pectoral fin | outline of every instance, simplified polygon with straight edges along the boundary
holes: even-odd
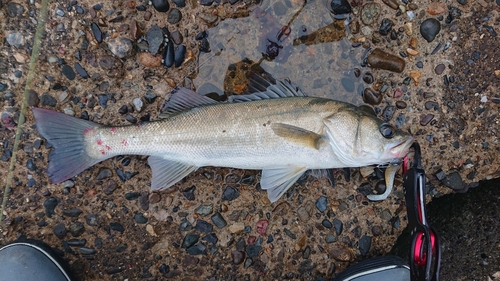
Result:
[[[272,203],[278,200],[289,188],[293,184],[298,180],[307,169],[306,167],[286,167],[284,168],[266,169],[262,171],[261,186],[262,189],[267,190],[269,199]]]
[[[148,157],[148,163],[152,170],[152,175],[151,190],[158,190],[165,189],[173,185],[185,177],[189,174],[197,169],[199,167],[192,166],[177,162],[165,159],[161,157],[153,156]]]
[[[378,201],[385,200],[390,194],[392,190],[394,183],[394,179],[397,172],[400,169],[401,165],[391,165],[386,169],[385,174],[386,189],[383,194],[373,195],[367,195],[367,198],[372,201]]]
[[[298,127],[291,125],[280,123],[271,123],[271,128],[275,134],[289,141],[293,142],[309,147],[316,149],[319,149],[323,141],[322,136],[318,134],[308,130]]]

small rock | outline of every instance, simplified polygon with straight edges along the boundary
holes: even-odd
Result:
[[[231,201],[239,197],[240,193],[239,193],[238,189],[235,188],[231,186],[226,186],[226,187],[223,192],[222,196],[222,200],[229,201]]]
[[[105,186],[103,190],[103,191],[105,194],[106,195],[110,195],[112,194],[115,189],[116,191],[117,186],[116,182],[113,180],[111,179],[107,181]]]
[[[332,224],[329,220],[325,219],[322,221],[322,224],[324,227],[329,229],[332,228]]]
[[[257,234],[258,232],[261,236],[265,236],[266,234],[267,229],[269,222],[267,220],[263,219],[262,219],[258,221],[256,225],[257,229]]]
[[[189,254],[192,255],[206,255],[206,249],[207,247],[202,243],[200,242],[186,249]]]
[[[373,3],[366,3],[362,8],[361,14],[361,18],[364,24],[367,25],[372,25],[377,20],[381,10],[380,4],[371,2]]]
[[[28,94],[28,98],[27,102],[29,106],[36,106],[38,105],[40,100],[37,93],[35,91],[31,90],[30,90]]]
[[[24,45],[25,41],[24,38],[21,33],[17,32],[13,32],[13,33],[8,34],[6,38],[7,42],[10,46],[14,46],[14,47],[18,48],[23,45]]]
[[[434,116],[433,114],[422,114],[420,117],[420,125],[425,126],[432,120],[433,120]]]
[[[134,219],[136,223],[141,224],[145,224],[149,221],[148,220],[142,213],[138,212],[136,212],[134,216]]]
[[[195,199],[194,190],[195,192],[196,188],[194,185],[181,191],[183,195],[184,195],[186,199],[191,201]]]
[[[258,245],[250,245],[245,247],[245,251],[247,255],[249,258],[253,258],[258,256],[260,251],[262,250],[262,247]]]
[[[98,224],[97,215],[93,214],[88,214],[85,216],[86,222],[89,226],[98,226]]]
[[[102,180],[108,178],[112,176],[112,171],[110,169],[104,168],[103,170],[102,168],[96,178],[96,180]]]
[[[186,4],[185,0],[172,0],[172,2],[177,6],[175,7],[182,8],[186,6]]]
[[[110,224],[110,228],[113,230],[123,233],[125,230],[125,228],[119,223],[115,222],[111,222]]]
[[[136,98],[134,99],[133,100],[133,104],[135,108],[138,112],[141,112],[143,108],[143,102],[141,98]]]
[[[342,234],[343,230],[343,225],[342,221],[338,220],[340,219],[335,218],[334,220],[333,218],[333,225],[335,229],[337,236],[340,236]]]
[[[382,0],[383,2],[384,3],[393,9],[396,10],[399,8],[399,2],[396,0]]]
[[[108,40],[108,46],[110,50],[113,54],[119,58],[124,58],[130,55],[132,51],[133,47],[131,40],[127,38],[112,38]]]
[[[81,254],[84,255],[93,255],[97,253],[97,251],[96,250],[91,248],[82,247],[80,248],[79,249]]]
[[[197,220],[195,227],[195,229],[201,232],[212,232],[213,230],[213,225],[203,220],[199,220],[201,219]]]
[[[245,253],[241,251],[234,250],[231,252],[231,256],[233,263],[238,265],[239,264],[243,263],[243,262],[245,258]]]
[[[63,239],[65,236],[67,232],[67,231],[64,224],[62,223],[61,223],[54,226],[53,231],[56,237]]]
[[[51,197],[44,201],[43,205],[45,209],[45,213],[47,217],[51,218],[54,213],[55,215],[55,208],[58,204],[58,200],[55,198]]]
[[[379,33],[384,36],[389,34],[390,30],[391,31],[394,24],[394,22],[389,19],[385,18],[384,18],[381,23],[381,25],[379,29]]]
[[[184,238],[181,246],[182,248],[186,248],[186,249],[192,246],[198,242],[199,240],[199,235],[195,233],[188,233]]]
[[[214,0],[200,0],[200,4],[204,6],[211,6],[213,4]]]
[[[183,40],[183,37],[181,33],[177,30],[176,30],[172,32],[171,37],[171,38],[176,45],[178,45],[182,44]]]
[[[167,21],[171,24],[176,24],[182,19],[182,15],[181,12],[177,8],[173,8],[169,13],[167,19]]]
[[[83,211],[81,209],[75,208],[73,208],[69,210],[63,210],[63,215],[70,217],[78,217]]]
[[[234,234],[238,234],[242,233],[245,229],[245,227],[244,223],[240,222],[237,222],[229,226],[229,228],[230,232]]]
[[[163,42],[164,39],[162,30],[157,26],[159,25],[154,25],[147,31],[146,35],[146,39],[149,45],[149,50],[150,52],[153,56],[157,54],[160,47]]]
[[[7,13],[9,16],[10,17],[16,17],[21,18],[23,15],[25,11],[25,8],[20,4],[12,1],[8,3],[7,8]],[[1,3],[0,6],[1,8]]]
[[[463,193],[467,191],[468,189],[467,185],[464,183],[459,173],[458,172],[454,172],[450,174],[445,176],[445,177],[442,181],[443,185],[444,185],[452,189],[456,192]]]
[[[323,213],[327,208],[328,207],[327,198],[324,196],[320,196],[316,201],[315,205],[318,210]]]
[[[212,222],[219,228],[222,228],[226,226],[228,224],[219,212],[216,212],[211,218]]]
[[[147,52],[141,52],[137,55],[139,63],[146,67],[153,68],[160,67],[162,64],[162,58],[161,54],[153,55],[151,53]]]
[[[77,72],[82,78],[87,79],[90,77],[87,72],[80,64],[81,63],[76,62],[75,61],[74,66]]]
[[[352,254],[349,249],[340,246],[336,246],[336,247],[331,248],[328,252],[332,258],[333,258],[339,261],[348,262],[352,259]]]
[[[355,87],[354,82],[353,80],[346,77],[345,77],[341,79],[341,84],[347,92],[353,92]]]
[[[423,38],[427,40],[428,42],[432,42],[440,31],[441,29],[441,25],[438,20],[434,19],[435,18],[430,18],[421,23],[420,32]]]
[[[372,238],[371,236],[364,235],[360,238],[359,243],[359,249],[362,256],[363,254],[363,256],[367,255],[369,251],[371,246]]]
[[[418,86],[420,77],[422,76],[422,72],[420,71],[410,71],[409,74],[409,76],[413,79],[415,86]]]
[[[91,23],[91,29],[95,39],[98,43],[101,43],[103,40],[103,35],[99,27],[96,23]]]
[[[368,62],[371,67],[400,73],[404,70],[405,66],[405,62],[402,58],[385,52],[380,49],[376,48],[373,52],[368,55]]]
[[[84,225],[80,222],[74,222],[69,226],[69,230],[71,234],[73,237],[77,237],[83,234],[85,230]]]
[[[431,2],[428,6],[426,10],[430,15],[438,15],[443,13],[446,12],[446,5],[445,3],[435,2]]]
[[[168,2],[168,0],[152,0],[152,4],[155,9],[159,12],[167,12],[169,10],[170,6]]]
[[[331,9],[334,14],[348,14],[352,12],[352,10],[351,6],[347,0],[332,0],[330,4],[331,5]]]
[[[383,96],[378,92],[376,92],[370,88],[365,88],[363,92],[363,96],[362,97],[364,102],[371,105],[377,105],[381,103],[383,99]]]
[[[338,241],[338,238],[335,236],[329,233],[329,234],[326,235],[325,240],[326,243],[332,243]]]
[[[440,64],[436,66],[434,70],[437,75],[441,75],[444,71],[446,67],[444,64]]]
[[[175,67],[179,67],[183,62],[185,58],[186,51],[186,47],[184,45],[180,45],[175,49],[174,56]]]
[[[200,215],[202,216],[206,216],[212,213],[213,209],[212,205],[201,205],[195,209],[195,213]]]

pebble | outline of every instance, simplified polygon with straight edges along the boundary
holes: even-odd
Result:
[[[164,275],[170,272],[170,267],[167,265],[163,263],[163,265],[162,263],[158,269],[160,273]]]
[[[69,230],[71,234],[73,237],[77,237],[83,234],[85,230],[84,225],[80,222],[74,222],[69,226]]]
[[[25,11],[24,7],[20,4],[12,1],[7,5],[7,12],[10,17],[22,17]],[[1,3],[0,6],[1,8]]]
[[[380,93],[375,91],[370,88],[365,88],[363,92],[363,96],[362,97],[364,102],[371,105],[377,105],[381,103],[383,98],[383,97]]]
[[[211,51],[210,48],[210,44],[208,40],[208,38],[203,38],[201,41],[199,50],[202,52],[207,53],[209,53]]]
[[[346,77],[345,77],[341,79],[341,83],[344,88],[347,92],[353,92],[355,87],[354,82],[353,80]]]
[[[117,186],[116,182],[113,180],[111,179],[107,181],[105,186],[103,190],[103,191],[105,194],[106,195],[110,195],[116,190]]]
[[[212,233],[208,234],[202,238],[202,240],[212,244],[215,245],[217,244],[218,240],[218,239],[215,233]]]
[[[182,15],[181,12],[177,8],[173,8],[169,13],[167,19],[167,21],[171,24],[176,24],[182,19]]]
[[[195,227],[195,229],[201,232],[212,232],[213,230],[213,225],[203,220],[199,220],[201,219],[197,220]]]
[[[152,4],[155,9],[159,12],[167,12],[169,10],[170,6],[168,2],[168,0],[152,0]]]
[[[362,79],[365,83],[370,84],[372,84],[374,80],[373,76],[370,72],[366,72],[365,74],[364,72]]]
[[[182,8],[186,6],[186,4],[185,0],[172,0],[172,1],[176,6],[177,7]]]
[[[332,224],[329,220],[325,219],[322,221],[322,224],[324,227],[329,229],[332,228]]]
[[[117,57],[120,58],[124,58],[130,55],[132,51],[133,47],[132,43],[130,39],[121,37],[122,38],[112,38],[108,40],[108,47],[113,54]]]
[[[231,257],[233,264],[237,264],[236,265],[243,263],[243,262],[245,258],[245,253],[241,251],[235,250],[234,249],[231,253]]]
[[[35,171],[37,168],[35,164],[34,165],[34,160],[33,158],[29,158],[27,161],[26,168],[27,166],[28,170],[33,171]]]
[[[164,39],[162,30],[155,24],[147,31],[146,35],[146,39],[148,43],[149,47],[149,51],[153,56],[157,54],[160,47],[163,42]]]
[[[416,67],[419,68],[423,68],[423,62],[422,61],[418,61],[416,64]]]
[[[98,252],[94,249],[85,247],[80,247],[82,248],[79,248],[80,253],[83,255],[93,255],[97,253]]]
[[[456,192],[460,192],[461,193],[466,192],[468,188],[466,184],[463,181],[459,173],[458,172],[454,172],[450,174],[445,176],[442,181],[442,184],[452,189]]]
[[[226,187],[223,192],[222,196],[222,200],[229,201],[235,200],[235,199],[239,197],[240,193],[239,190],[231,186],[226,186]]]
[[[86,243],[86,239],[71,239],[67,241],[67,244],[70,246],[84,247]]]
[[[399,2],[395,0],[382,0],[383,3],[387,5],[391,8],[395,10],[397,10],[399,7]]]
[[[327,198],[324,196],[320,196],[316,201],[315,205],[318,210],[322,213],[327,209],[328,205]]]
[[[361,18],[364,24],[367,25],[372,25],[377,20],[381,10],[380,4],[371,2],[373,3],[366,3],[362,8],[361,14]]]
[[[91,23],[91,29],[95,39],[98,43],[101,43],[103,40],[103,35],[99,27],[96,23]]]
[[[76,62],[75,61],[74,66],[77,72],[82,78],[87,79],[89,78],[89,76],[87,72],[80,64],[81,63]]]
[[[445,66],[444,64],[440,64],[436,66],[434,70],[437,75],[441,75],[444,71],[446,67]]]
[[[432,42],[440,31],[441,29],[441,25],[438,20],[437,20],[433,18],[430,18],[426,20],[420,25],[420,32],[423,38],[427,40],[428,42]]]
[[[201,205],[195,209],[195,213],[200,215],[202,216],[206,216],[212,213],[213,209],[212,205]]]
[[[192,246],[198,242],[199,240],[199,235],[195,233],[188,233],[184,238],[182,243],[181,246],[182,248],[186,248],[186,249]]]
[[[148,52],[141,52],[137,55],[139,63],[146,67],[153,68],[160,67],[162,64],[162,57],[160,54],[154,55]]]
[[[266,234],[267,228],[269,224],[268,220],[262,219],[258,221],[256,225],[257,229],[257,234],[258,232],[261,236],[265,236]]]
[[[427,101],[425,104],[425,108],[428,110],[432,109],[437,110],[439,109],[439,104],[437,102],[431,101]]]
[[[396,103],[395,104],[398,109],[403,109],[407,107],[407,103],[403,101],[396,101]]]
[[[373,226],[371,230],[373,235],[375,236],[379,236],[381,233],[381,228],[378,226]]]
[[[245,229],[245,227],[244,223],[240,222],[237,222],[229,226],[229,228],[230,232],[234,234],[238,234],[242,233]]]
[[[332,248],[327,252],[331,255],[330,256],[339,261],[348,262],[351,260],[352,256],[352,254],[349,249],[343,247],[337,246]]]
[[[187,247],[187,252],[191,255],[206,255],[206,249],[207,247],[202,243],[200,242],[196,244],[188,248]]]
[[[45,210],[45,213],[47,217],[51,218],[54,213],[55,215],[55,208],[58,204],[58,200],[55,198],[51,197],[44,201],[43,205]]]
[[[21,33],[17,32],[13,32],[13,33],[8,34],[6,38],[7,42],[10,46],[14,46],[14,47],[18,48],[23,45],[24,45],[24,38]]]
[[[125,228],[120,223],[116,222],[111,222],[110,224],[110,228],[113,230],[123,233],[125,230]]]
[[[134,215],[134,219],[136,223],[141,224],[146,224],[148,222],[148,218],[144,217],[144,215],[142,213],[138,212],[137,211]]]
[[[57,238],[63,239],[66,236],[67,232],[67,231],[64,224],[62,223],[61,223],[54,226],[53,231],[53,232]]]
[[[141,98],[134,98],[133,100],[133,104],[136,111],[141,112],[143,108],[143,102]]]
[[[191,201],[195,199],[194,190],[195,192],[196,188],[194,185],[181,191],[184,196],[187,200]]]
[[[249,258],[253,258],[258,256],[260,251],[262,250],[262,247],[259,245],[249,245],[245,247],[245,251],[247,255]]]
[[[149,91],[145,94],[144,99],[150,104],[152,104],[154,102],[157,97],[153,92]]]
[[[102,168],[96,178],[96,180],[102,180],[108,178],[112,176],[112,171],[110,169],[104,168],[103,170]]]
[[[172,32],[171,37],[172,41],[177,45],[178,45],[182,44],[183,40],[183,37],[181,33],[177,30],[176,30]]]
[[[379,29],[379,33],[384,36],[389,34],[390,30],[391,31],[394,24],[394,22],[389,19],[385,18],[384,18],[381,23],[381,25]]]
[[[329,233],[329,234],[326,235],[325,240],[326,243],[333,243],[339,240],[338,239],[336,236],[335,236]]]
[[[284,228],[284,233],[288,236],[293,239],[296,239],[296,235],[286,228]]]
[[[247,258],[245,261],[244,266],[245,268],[249,268],[253,263],[253,260],[251,258]]]
[[[371,246],[372,238],[371,236],[364,235],[360,238],[359,243],[359,249],[362,256],[363,254],[363,256],[367,255],[369,251]]]
[[[378,48],[377,48],[367,56],[368,62],[372,68],[377,68],[400,73],[404,70],[405,66],[405,61],[401,58],[397,56],[387,53]]]
[[[125,118],[127,121],[133,124],[137,123],[137,119],[132,115],[131,114],[127,114]]]
[[[213,4],[214,0],[200,0],[200,4],[204,6],[211,6]]]
[[[331,9],[334,14],[348,14],[352,12],[352,10],[351,6],[347,0],[332,0],[330,6],[331,4]]]
[[[174,57],[175,67],[179,67],[183,62],[185,57],[186,51],[186,47],[183,45],[179,45],[175,50]]]
[[[87,214],[85,217],[87,225],[92,226],[98,226],[98,224],[97,215],[93,214]]]
[[[334,220],[333,218],[333,225],[335,229],[335,231],[338,237],[339,236],[342,234],[343,230],[343,225],[342,221],[338,220],[340,219],[335,218]]]
[[[219,228],[222,228],[226,226],[227,224],[227,223],[223,217],[219,212],[216,212],[211,218],[212,222]]]
[[[7,90],[8,86],[7,84],[1,83],[0,84],[0,92],[5,92],[3,91]]]
[[[433,114],[422,114],[420,117],[420,125],[425,126],[432,120],[433,120],[434,116]]]
[[[69,210],[63,210],[63,215],[70,217],[79,217],[82,213],[83,211],[81,209],[77,208],[73,208]]]

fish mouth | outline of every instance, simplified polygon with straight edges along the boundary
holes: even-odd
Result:
[[[414,140],[413,136],[409,136],[408,139],[393,143],[388,145],[387,148],[394,156],[396,158],[402,158],[406,156],[408,154],[410,146],[411,146]]]

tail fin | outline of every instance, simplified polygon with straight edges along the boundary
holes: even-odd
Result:
[[[46,171],[52,183],[56,184],[64,181],[80,173],[95,164],[104,159],[96,159],[91,157],[87,154],[84,136],[84,132],[90,128],[94,128],[100,126],[92,122],[76,118],[62,113],[40,108],[33,108],[32,111],[36,120],[36,126],[39,133],[44,138],[54,147],[49,156],[49,164]]]

